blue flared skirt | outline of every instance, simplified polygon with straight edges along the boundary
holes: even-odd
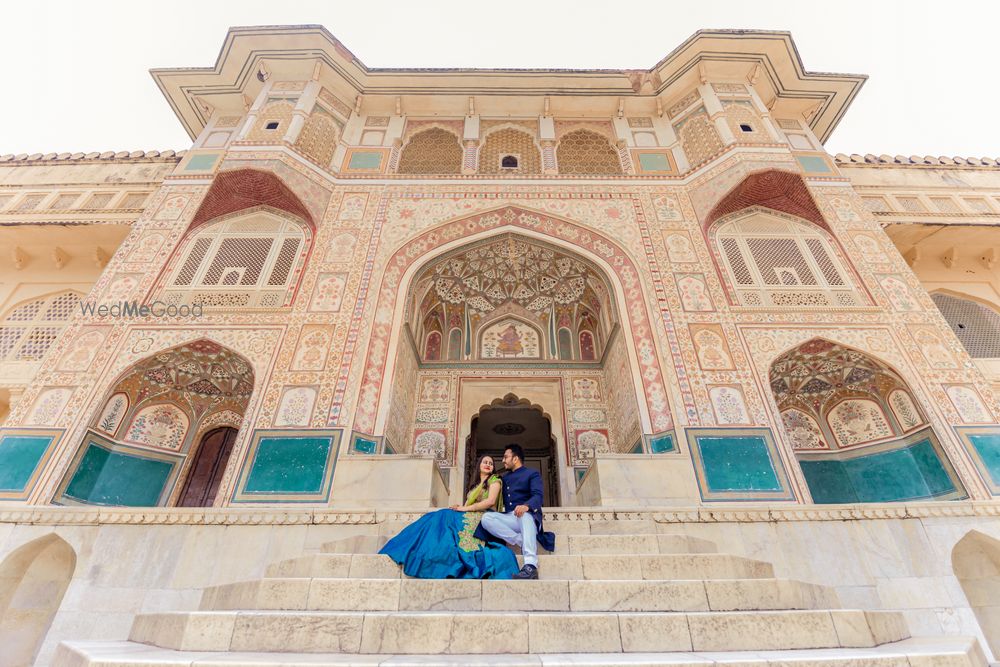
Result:
[[[461,578],[468,579],[508,579],[518,571],[516,557],[506,545],[481,541],[473,536],[482,516],[480,512],[460,512],[449,509],[442,509],[427,514],[407,526],[387,543],[379,552],[388,556],[402,566],[405,574],[412,577],[435,579]]]

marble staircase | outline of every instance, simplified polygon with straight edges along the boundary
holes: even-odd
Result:
[[[321,552],[273,563],[262,578],[205,588],[199,610],[139,614],[127,642],[63,642],[54,663],[59,667],[245,666],[352,665],[362,666],[493,665],[522,666],[714,665],[886,667],[982,667],[987,665],[976,641],[970,638],[912,639],[900,612],[841,609],[834,589],[805,582],[775,577],[771,563],[716,552],[713,542],[682,535],[619,532],[624,526],[584,534],[559,535],[555,553],[540,555],[540,581],[419,580],[406,577],[392,561],[376,553],[384,538],[364,535],[325,544]]]

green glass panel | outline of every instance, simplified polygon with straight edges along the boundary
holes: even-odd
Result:
[[[816,156],[796,156],[797,161],[806,172],[817,173],[829,173],[831,170],[827,162],[823,158]]]
[[[909,446],[909,451],[918,469],[922,475],[925,484],[931,496],[937,496],[955,491],[956,487],[944,466],[938,454],[930,440],[924,440]]]
[[[841,461],[833,460],[811,460],[801,462],[801,467],[814,502],[820,504],[857,503],[858,499],[850,478]]]
[[[86,503],[108,505],[146,507],[157,505],[173,467],[172,463],[112,451],[90,443],[65,492],[66,496]]]
[[[375,454],[377,450],[378,445],[377,441],[367,439],[359,437],[356,437],[354,441],[353,448],[356,452],[364,454]]]
[[[328,458],[331,452],[331,437],[264,437],[260,439],[244,491],[250,493],[318,493],[322,490]]]
[[[364,169],[368,170],[381,168],[382,152],[353,152],[349,162],[349,169]]]
[[[650,439],[650,449],[652,453],[663,453],[675,450],[673,436],[670,434],[663,434]]]
[[[640,164],[643,171],[670,171],[670,164],[666,155],[661,153],[639,153],[638,155]]]
[[[925,439],[907,447],[841,460],[802,461],[801,465],[814,501],[820,503],[884,502],[931,498],[955,491],[955,486],[930,440]]]
[[[873,454],[844,461],[845,469],[851,480],[860,502],[887,502],[930,496],[929,491],[921,473],[913,459],[905,449],[900,449]]]
[[[204,154],[193,156],[185,166],[184,171],[208,170],[213,168],[219,156],[218,154]]]
[[[642,440],[638,440],[628,453],[636,454],[640,454],[644,453],[643,448]]]
[[[985,434],[968,435],[968,439],[977,451],[994,483],[1000,485],[1000,433],[987,433]]]
[[[23,491],[52,440],[52,436],[37,436],[5,435],[0,438],[0,491],[12,491],[19,492]]]
[[[758,436],[730,436],[724,437],[700,436],[696,438],[700,451],[709,490],[714,492],[733,491],[782,491],[782,486],[770,457],[770,453],[765,438]]]

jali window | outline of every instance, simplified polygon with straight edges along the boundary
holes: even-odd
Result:
[[[67,325],[80,301],[80,295],[75,292],[61,292],[25,302],[11,309],[0,322],[0,363],[40,361]]]
[[[272,308],[290,305],[293,289],[301,270],[308,238],[303,226],[292,220],[270,213],[256,213],[210,224],[193,235],[186,243],[165,290],[164,301],[171,304],[200,304],[205,307],[226,308]]]
[[[767,307],[849,307],[861,305],[857,291],[827,235],[814,225],[761,212],[755,212],[719,225],[715,235],[721,262],[728,274],[730,285],[735,292],[741,305]]]

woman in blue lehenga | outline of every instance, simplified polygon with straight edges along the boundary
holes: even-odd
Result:
[[[451,578],[508,579],[519,570],[512,550],[502,544],[486,542],[473,537],[485,510],[503,511],[500,476],[494,474],[493,457],[483,456],[479,461],[480,482],[468,492],[465,505],[444,509],[429,513],[407,526],[379,551],[403,566],[404,574],[412,577],[442,579]]]

